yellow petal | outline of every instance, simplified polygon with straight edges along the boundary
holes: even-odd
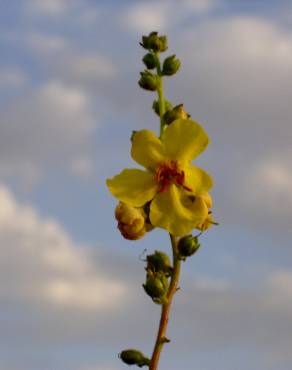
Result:
[[[203,200],[208,208],[209,209],[210,207],[211,209],[213,205],[213,201],[211,195],[208,193],[202,193],[201,195],[200,193],[200,198],[201,196]]]
[[[153,198],[157,191],[157,187],[152,173],[137,169],[126,169],[111,179],[107,179],[107,185],[111,193],[119,200],[135,207],[140,207]]]
[[[195,166],[190,165],[192,166],[187,166],[184,168],[185,178],[185,185],[192,190],[190,191],[196,195],[197,195],[208,192],[208,191],[213,185],[213,181],[209,174],[200,168]]]
[[[195,227],[203,222],[207,216],[208,210],[206,205],[202,198],[189,196],[189,193],[183,190],[175,185],[171,185],[167,191],[158,193],[151,203],[150,210],[150,218],[151,224],[165,229],[175,236],[183,236],[189,233]]]
[[[168,158],[181,161],[182,162],[192,161],[195,158],[205,149],[208,144],[209,140],[207,135],[204,130],[199,124],[192,120],[181,119],[177,119],[167,127],[164,133],[163,141],[165,150],[165,154]]]
[[[152,131],[146,130],[142,130],[135,133],[132,140],[132,144],[131,155],[134,160],[141,165],[146,168],[153,169],[157,166],[157,164],[164,160],[163,147],[161,141]]]

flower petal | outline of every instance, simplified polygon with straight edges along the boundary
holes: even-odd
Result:
[[[158,193],[150,204],[150,220],[153,225],[166,229],[172,234],[176,236],[182,236],[187,234],[194,228],[206,219],[208,212],[208,208],[202,198],[189,196],[189,193],[174,185],[171,185],[167,191]]]
[[[157,191],[157,187],[152,173],[137,169],[126,169],[111,179],[107,179],[107,185],[111,193],[119,200],[132,206],[136,207],[140,207],[153,198]]]
[[[192,120],[178,119],[171,124],[165,129],[163,140],[165,151],[166,156],[171,159],[178,160],[182,162],[192,161],[195,158],[205,149],[209,142],[208,137],[204,130],[199,124]]]
[[[142,130],[137,132],[133,134],[132,144],[131,155],[134,160],[138,163],[146,168],[153,169],[157,166],[158,163],[164,160],[162,141],[151,131],[147,130]]]
[[[185,178],[185,183],[187,187],[191,189],[191,192],[197,195],[208,192],[208,191],[213,185],[213,181],[210,175],[206,172],[200,168],[196,166],[189,166],[184,168]]]

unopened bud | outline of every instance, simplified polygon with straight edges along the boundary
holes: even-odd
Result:
[[[153,69],[157,67],[159,62],[157,56],[155,54],[149,53],[143,57],[143,61],[147,68],[149,69]]]
[[[172,109],[166,112],[163,117],[164,118],[164,122],[168,125],[170,124],[177,119],[187,119],[189,118],[189,114],[184,110],[184,106],[183,104],[179,104]]]
[[[147,258],[147,268],[145,268],[149,271],[152,271],[153,273],[158,272],[162,272],[168,275],[172,272],[172,269],[169,257],[167,254],[160,251],[155,251],[154,254],[148,255]]]
[[[198,241],[198,238],[191,235],[187,235],[179,240],[178,246],[178,250],[180,259],[185,260],[186,258],[191,256],[199,249],[200,245]]]
[[[142,47],[148,50],[152,50],[155,52],[163,52],[166,50],[167,50],[168,45],[167,38],[166,36],[158,36],[158,33],[156,32],[152,32],[147,36],[142,36],[142,41],[140,44]]]
[[[157,115],[160,116],[159,105],[158,101],[156,100],[154,100],[153,103],[152,108]],[[171,110],[172,108],[172,103],[169,101],[165,99],[164,102],[165,110],[166,112]]]
[[[136,208],[124,203],[120,202],[117,206],[115,212],[115,216],[118,223],[118,227],[121,233],[125,239],[132,240],[137,240],[143,237],[146,232],[146,228],[145,223],[146,215],[142,208]]]
[[[151,365],[150,364],[150,360],[144,356],[144,354],[137,350],[133,349],[129,349],[122,351],[119,355],[119,356],[123,362],[129,365],[136,365],[140,367],[147,366]]]
[[[166,276],[162,273],[158,272],[159,273],[153,273],[147,274],[146,282],[143,286],[145,291],[152,299],[155,303],[161,304],[163,301],[163,299],[166,295],[168,288],[168,281]]]
[[[162,52],[166,51],[168,48],[168,41],[167,36],[161,36],[159,37],[160,43],[160,47],[159,51]]]
[[[172,55],[172,56],[167,57],[164,61],[163,65],[162,74],[167,76],[171,76],[175,74],[179,69],[181,64],[180,60],[177,57],[176,59],[176,55]]]
[[[146,71],[140,73],[141,76],[139,81],[138,82],[139,86],[144,89],[147,90],[152,91],[156,91],[159,83],[159,77],[150,72],[146,70]]]

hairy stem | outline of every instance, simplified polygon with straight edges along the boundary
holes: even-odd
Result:
[[[179,278],[180,274],[181,262],[178,258],[177,241],[175,237],[170,234],[171,244],[172,244],[173,260],[173,271],[167,295],[166,303],[162,305],[161,315],[159,327],[155,344],[150,364],[149,370],[157,370],[160,356],[164,343],[170,342],[166,337],[166,332],[169,318],[170,310],[173,298],[174,295],[178,288]]]

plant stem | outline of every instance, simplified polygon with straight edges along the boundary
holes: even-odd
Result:
[[[173,297],[178,288],[179,278],[180,274],[181,262],[178,258],[177,244],[178,243],[175,237],[170,234],[171,244],[172,244],[173,260],[173,271],[167,295],[166,303],[162,305],[161,315],[159,327],[156,340],[149,368],[149,370],[157,370],[160,354],[162,350],[163,344],[169,342],[169,341],[166,337],[167,324],[168,324],[170,309]]]
[[[158,59],[159,62],[157,66],[157,74],[159,77],[159,84],[157,88],[158,97],[158,101],[160,117],[160,136],[161,138],[163,134],[164,124],[163,116],[165,112],[165,102],[163,90],[163,77],[160,63],[159,54],[160,53],[156,53],[156,55]]]

